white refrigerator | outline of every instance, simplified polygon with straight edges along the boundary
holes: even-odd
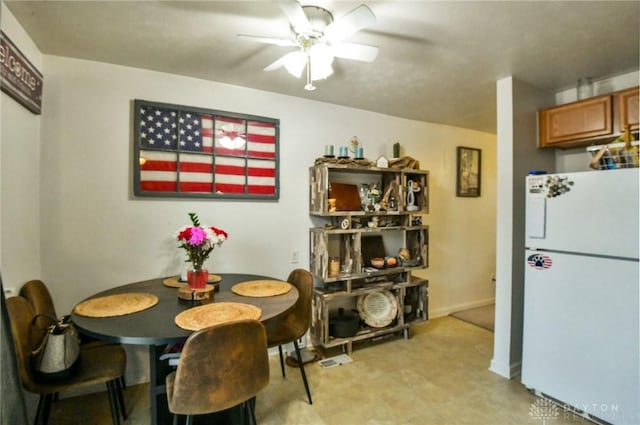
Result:
[[[527,176],[526,183],[525,278],[523,335],[522,383],[539,395],[559,401],[565,407],[569,406],[594,419],[614,424],[640,424],[640,396],[639,189],[638,168],[600,171]],[[558,414],[567,414],[565,409],[558,407]]]

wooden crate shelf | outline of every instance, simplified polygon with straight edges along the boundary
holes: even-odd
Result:
[[[310,269],[318,283],[314,290],[311,335],[314,344],[327,348],[340,346],[350,353],[354,342],[375,339],[389,334],[402,332],[408,339],[411,326],[428,320],[428,280],[412,277],[412,271],[428,267],[429,226],[422,225],[422,215],[429,212],[429,171],[409,169],[396,169],[328,164],[322,164],[309,168],[310,185],[309,210],[315,226],[310,229]],[[375,291],[383,291],[393,294],[398,312],[387,327],[371,327],[361,320],[359,332],[348,338],[337,338],[330,335],[330,315],[342,305],[354,306],[359,298]],[[376,269],[367,264],[363,249],[369,247],[373,240],[384,247],[384,257],[395,257],[398,263],[395,267]],[[414,204],[407,204],[408,188],[413,181],[420,190],[413,193]],[[411,259],[404,263],[396,256],[401,248],[410,251]],[[368,198],[364,188],[379,188],[380,198]],[[338,203],[330,197],[347,193],[348,199],[340,199]],[[340,207],[349,204],[350,210],[334,209],[336,204]],[[337,271],[331,268],[331,261],[340,263]],[[332,191],[332,183],[337,188],[343,192]]]

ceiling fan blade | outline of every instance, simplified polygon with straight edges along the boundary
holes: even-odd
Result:
[[[353,43],[336,43],[331,46],[331,50],[334,56],[341,58],[361,61],[366,62],[373,62],[376,58],[378,53],[379,47]]]
[[[237,37],[244,40],[266,44],[270,44],[275,45],[286,47],[293,46],[297,46],[297,44],[292,40],[265,37],[248,35],[242,34],[238,34]]]
[[[363,4],[357,7],[339,19],[328,25],[324,30],[324,34],[330,41],[339,41],[364,28],[372,25],[376,22],[376,17],[369,7]]]
[[[307,33],[312,29],[308,19],[304,12],[302,6],[296,1],[283,1],[279,3],[282,11],[284,12],[296,33]]]
[[[280,67],[284,66],[285,59],[284,59],[286,55],[281,57],[263,69],[265,71],[273,71],[279,69]]]

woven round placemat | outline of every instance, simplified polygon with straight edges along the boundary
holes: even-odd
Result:
[[[273,280],[252,280],[235,284],[231,289],[235,294],[250,297],[267,297],[285,294],[291,290],[291,284],[283,281]]]
[[[94,298],[90,299],[80,303],[74,308],[74,312],[79,315],[89,317],[110,317],[126,315],[142,311],[152,307],[158,303],[158,297],[152,294],[146,293],[123,293]]]
[[[179,276],[173,276],[175,277],[170,277],[163,280],[163,283],[165,286],[179,288],[187,285],[187,281],[181,281]],[[217,283],[221,281],[222,277],[218,275],[214,274],[208,274],[208,283],[211,284]]]
[[[221,302],[217,303],[213,303],[191,308],[180,313],[175,318],[176,325],[183,329],[195,331],[218,324],[241,320],[249,319],[258,320],[262,314],[262,310],[258,307],[249,304],[228,302]]]

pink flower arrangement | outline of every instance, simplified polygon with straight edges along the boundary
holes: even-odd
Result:
[[[204,262],[209,256],[216,245],[219,246],[228,238],[228,234],[224,230],[214,227],[205,227],[201,226],[198,217],[195,213],[188,213],[193,226],[187,226],[178,233],[177,239],[180,243],[179,247],[185,249],[188,258],[187,261],[192,263],[194,270],[200,271]]]

